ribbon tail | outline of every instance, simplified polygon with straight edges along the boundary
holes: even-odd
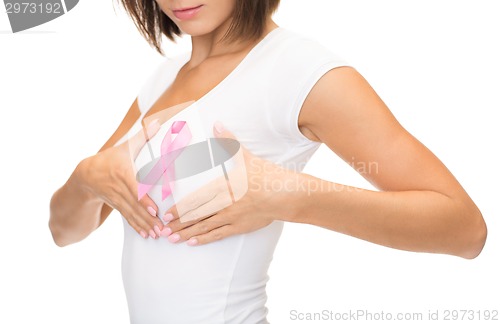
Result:
[[[144,178],[138,181],[138,200],[141,200],[151,189],[155,185],[157,181],[161,179],[163,174],[167,170],[169,165],[173,162],[173,156],[163,156],[160,160],[159,159],[153,167]]]
[[[169,196],[172,194],[172,189],[170,181],[170,178],[173,182],[175,178],[174,171],[174,169],[175,161],[172,161],[172,162],[166,169],[163,175],[162,197],[162,200],[164,200]]]
[[[172,190],[168,175],[165,172],[164,177],[164,181],[162,189],[162,200],[166,200],[165,199],[172,194]]]
[[[164,168],[162,192],[162,201],[172,194],[171,181],[175,181],[175,174],[174,170],[175,164],[175,160],[189,143],[192,137],[192,135],[185,121],[175,121],[165,136],[161,146],[163,166]],[[168,165],[165,162],[164,158],[170,154],[172,158],[172,163]],[[178,134],[173,141],[172,139],[171,134]]]

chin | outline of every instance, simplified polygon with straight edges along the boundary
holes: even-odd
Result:
[[[211,28],[209,27],[205,24],[201,22],[194,22],[192,23],[187,23],[179,24],[177,25],[182,32],[193,37],[204,35],[213,32],[215,28]]]

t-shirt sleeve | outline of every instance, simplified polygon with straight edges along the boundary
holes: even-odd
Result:
[[[273,75],[281,75],[279,81],[273,82],[280,84],[273,87],[276,94],[275,104],[280,108],[274,110],[272,118],[276,121],[277,131],[282,135],[288,137],[292,142],[306,144],[312,142],[300,132],[298,125],[298,119],[301,109],[306,98],[319,79],[329,71],[335,68],[343,66],[351,66],[346,60],[314,39],[304,37],[296,40],[287,49],[288,55],[283,55],[280,60],[276,65]]]
[[[324,75],[332,69],[343,66],[349,66],[350,63],[339,57],[332,54],[329,58],[322,62],[313,65],[309,73],[305,74],[304,78],[299,86],[296,96],[290,107],[290,113],[289,126],[292,136],[300,138],[309,141],[309,139],[302,134],[298,126],[299,115],[303,105],[308,95],[314,86],[319,80]]]

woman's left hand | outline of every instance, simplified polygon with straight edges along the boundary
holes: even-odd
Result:
[[[220,240],[232,235],[251,232],[262,228],[270,224],[273,220],[282,219],[288,214],[293,213],[294,190],[292,184],[298,177],[298,173],[283,168],[278,165],[255,156],[242,146],[244,165],[243,169],[247,177],[239,180],[247,182],[238,184],[240,193],[243,186],[246,191],[243,196],[234,202],[228,198],[226,179],[222,177],[212,182],[187,196],[167,210],[163,219],[169,221],[166,232],[170,234],[167,239],[173,243],[187,241],[187,245],[201,245]],[[214,133],[216,137],[236,139],[234,135],[223,127],[219,121],[214,124]],[[231,181],[232,192],[236,194],[234,187],[235,183]]]

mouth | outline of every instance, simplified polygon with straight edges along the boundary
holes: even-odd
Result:
[[[176,18],[178,18],[180,20],[184,20],[188,19],[193,18],[203,5],[199,5],[199,6],[183,8],[175,9],[172,10]]]

